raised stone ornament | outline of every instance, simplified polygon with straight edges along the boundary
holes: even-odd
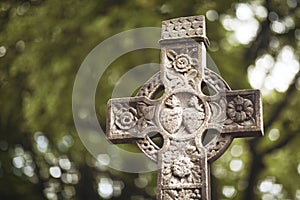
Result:
[[[263,136],[261,96],[259,90],[246,90],[232,91],[223,79],[217,74],[206,67],[206,46],[210,45],[205,33],[205,20],[203,16],[193,16],[174,19],[163,22],[161,41],[161,70],[146,82],[139,91],[136,97],[128,98],[111,99],[108,103],[107,130],[106,132],[108,139],[115,143],[136,142],[139,148],[152,160],[158,164],[157,200],[163,200],[210,200],[209,164],[223,154],[235,137]],[[154,134],[160,134],[164,141],[161,149],[149,137]],[[209,140],[207,139],[210,132],[219,133]],[[205,86],[211,92],[212,96],[203,91]],[[163,95],[156,100],[155,96],[163,91]]]

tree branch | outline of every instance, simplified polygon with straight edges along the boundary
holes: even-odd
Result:
[[[274,111],[269,119],[265,124],[265,131],[269,130],[269,129],[272,125],[278,118],[282,113],[283,112],[285,107],[288,105],[289,101],[296,91],[297,90],[296,86],[297,82],[300,77],[300,70],[295,76],[286,93],[285,94],[283,99],[278,105]]]
[[[261,156],[264,156],[268,154],[272,153],[278,149],[282,148],[288,144],[297,136],[300,136],[298,135],[300,131],[300,130],[296,130],[298,131],[292,131],[294,132],[290,133],[283,139],[273,146],[267,149],[260,153]]]
[[[270,21],[267,17],[265,20],[261,22],[261,27],[256,37],[249,48],[248,49],[245,53],[244,57],[247,64],[246,66],[250,65],[259,55],[261,51],[262,50],[267,49],[270,41],[271,35],[272,34],[270,28]],[[264,6],[267,10],[268,15],[271,9],[270,0],[266,0]]]

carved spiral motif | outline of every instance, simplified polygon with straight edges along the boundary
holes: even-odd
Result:
[[[240,96],[238,96],[228,103],[227,110],[228,117],[233,121],[237,123],[243,122],[247,120],[250,120],[254,112],[253,103],[248,99],[243,98]]]
[[[136,111],[132,110],[128,110],[124,108],[116,112],[116,116],[115,123],[120,129],[124,130],[128,130],[135,126],[137,121],[137,118],[136,118],[134,113],[132,113]]]

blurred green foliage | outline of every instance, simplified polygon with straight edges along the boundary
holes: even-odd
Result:
[[[268,69],[264,71],[261,88],[264,92],[264,114],[266,137],[248,140],[242,139],[236,140],[222,157],[213,165],[212,176],[213,199],[300,199],[300,129],[299,122],[300,98],[299,60],[300,38],[300,2],[296,0],[217,1],[195,0],[180,1],[148,0],[70,0],[66,1],[52,0],[0,0],[0,186],[0,199],[6,200],[63,199],[155,199],[156,173],[134,174],[120,172],[106,167],[89,154],[79,139],[72,119],[72,89],[77,71],[86,56],[94,47],[107,38],[120,32],[140,27],[160,27],[163,20],[183,16],[203,14],[207,16],[207,34],[211,42],[209,53],[218,67],[222,76],[233,89],[242,89],[251,87],[248,81],[250,69],[263,69],[258,63],[264,55],[270,55],[276,63],[283,48],[288,47],[294,56],[294,70],[285,90],[275,90],[276,81],[265,85],[276,64],[264,63]],[[105,128],[106,101],[111,97],[116,81],[127,71],[135,66],[150,62],[159,63],[159,52],[155,50],[144,50],[130,53],[121,57],[111,65],[99,82],[96,107],[100,125]],[[243,22],[250,21],[257,25],[253,34],[247,42],[238,38],[244,35],[237,33],[233,26],[237,21]],[[287,69],[288,62],[280,68],[283,72]],[[252,30],[245,28],[242,33],[246,35]],[[246,17],[250,8],[251,13]]]

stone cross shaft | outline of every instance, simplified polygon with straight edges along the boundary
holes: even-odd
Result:
[[[136,142],[139,148],[152,160],[158,164],[157,200],[180,200],[187,199],[192,200],[197,199],[210,200],[210,189],[209,164],[223,154],[235,137],[263,136],[262,119],[262,105],[260,92],[256,90],[246,90],[232,91],[223,79],[217,74],[206,67],[206,48],[209,44],[205,31],[205,21],[204,16],[193,16],[168,20],[162,23],[162,33],[160,42],[161,48],[161,70],[146,82],[139,91],[136,97],[112,99],[108,102],[107,131],[107,136],[110,141],[117,143]],[[161,148],[152,140],[152,135],[159,134],[163,139],[163,144]],[[162,96],[156,97],[163,92]]]

